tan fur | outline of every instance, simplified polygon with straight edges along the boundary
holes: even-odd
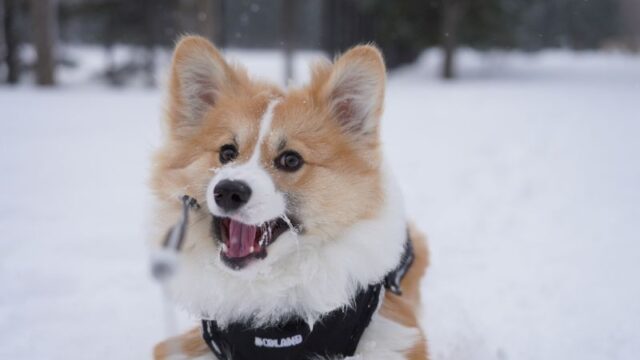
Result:
[[[239,149],[238,164],[247,161],[257,145],[261,147],[261,162],[274,181],[279,191],[286,192],[304,222],[305,233],[336,238],[342,231],[358,221],[375,217],[381,210],[383,203],[381,156],[378,124],[359,130],[367,136],[358,136],[346,130],[339,119],[353,114],[354,104],[342,100],[353,84],[344,84],[355,71],[376,79],[367,98],[375,104],[368,112],[377,119],[382,115],[385,80],[385,67],[379,51],[372,46],[359,46],[349,51],[334,63],[322,62],[315,66],[310,85],[286,92],[273,85],[251,79],[242,67],[229,65],[207,40],[197,37],[185,37],[176,47],[171,70],[166,118],[168,134],[164,145],[156,152],[150,185],[162,208],[161,214],[170,218],[179,212],[178,197],[186,193],[205,204],[207,184],[220,166],[219,149],[226,144],[235,144]],[[414,265],[402,283],[404,297],[386,294],[382,309],[382,315],[406,326],[419,328],[418,323],[420,301],[419,284],[428,262],[424,237],[411,227],[411,233],[417,257]],[[168,359],[176,351],[189,359],[209,352],[198,328],[158,344],[154,351],[154,359]],[[199,100],[210,106],[194,115],[183,95],[188,84],[184,84],[185,73],[199,65],[206,76],[208,68],[215,70],[198,85],[210,86],[212,90],[201,95]],[[273,161],[285,150],[294,150],[302,155],[305,165],[293,174],[274,169]],[[257,144],[261,118],[270,102],[275,99],[280,101],[275,108],[271,130],[261,144]],[[409,360],[426,359],[426,344],[421,331],[421,341],[406,355]],[[191,226],[207,227],[206,221]]]
[[[377,117],[381,112],[385,73],[383,62],[377,50],[367,46],[360,46],[348,52],[331,66],[325,63],[316,65],[310,85],[302,89],[290,92],[284,100],[272,127],[278,131],[272,136],[287,139],[287,143],[301,153],[307,166],[293,179],[278,173],[274,174],[277,182],[312,204],[303,216],[306,219],[317,220],[318,224],[309,224],[308,230],[313,231],[319,228],[325,234],[335,235],[342,228],[357,221],[375,216],[382,203],[381,191],[380,164],[381,158],[378,129],[364,141],[360,140],[354,141],[353,137],[345,133],[336,118],[340,111],[332,106],[333,99],[341,94],[335,94],[335,89],[339,86],[340,74],[349,71],[348,67],[355,62],[364,62],[380,79],[378,92],[380,106],[375,110]]]
[[[211,351],[203,340],[200,328],[194,328],[186,333],[166,340],[156,345],[153,352],[155,360],[167,360],[178,354],[182,355],[188,358],[195,358],[206,354]]]

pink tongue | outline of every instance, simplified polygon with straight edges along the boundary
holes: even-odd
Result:
[[[238,258],[248,256],[251,252],[251,247],[254,246],[257,230],[257,226],[247,225],[234,220],[230,220],[229,227],[229,245],[228,247],[227,256]]]

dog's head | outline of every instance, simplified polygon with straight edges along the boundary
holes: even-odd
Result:
[[[170,77],[167,115],[168,137],[155,159],[152,187],[161,204],[158,217],[166,227],[179,210],[178,198],[186,193],[206,205],[190,225],[185,252],[195,252],[203,264],[213,265],[207,270],[241,278],[247,274],[271,278],[289,266],[297,253],[334,246],[351,229],[362,223],[379,217],[386,203],[380,150],[379,123],[382,111],[385,85],[385,67],[379,51],[371,46],[357,46],[331,63],[326,61],[315,65],[310,85],[287,92],[273,85],[251,79],[242,68],[228,63],[208,41],[197,37],[187,37],[180,41],[175,51]]]

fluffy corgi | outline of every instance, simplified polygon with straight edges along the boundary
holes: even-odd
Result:
[[[231,360],[262,359],[427,359],[426,339],[419,326],[420,282],[427,266],[428,256],[424,237],[405,218],[401,195],[383,159],[380,142],[380,127],[387,71],[381,54],[374,46],[356,46],[331,63],[326,60],[313,66],[311,83],[301,88],[284,90],[273,84],[250,78],[242,67],[228,63],[208,40],[189,35],[177,43],[171,69],[166,117],[167,137],[154,158],[151,186],[157,201],[154,217],[158,231],[163,231],[181,215],[180,196],[189,195],[203,205],[191,215],[177,273],[170,282],[170,292],[177,303],[203,322],[201,327],[158,344],[153,352],[156,359],[208,359]]]

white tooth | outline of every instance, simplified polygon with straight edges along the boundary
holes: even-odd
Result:
[[[249,250],[250,250],[251,254],[252,253],[254,252],[254,246],[251,246]]]
[[[228,252],[228,248],[226,244],[224,243],[223,242],[222,247],[223,252],[227,253]]]
[[[271,234],[271,231],[269,227],[267,227],[263,233],[259,242],[259,245],[263,247],[266,245],[269,236],[270,238]]]

